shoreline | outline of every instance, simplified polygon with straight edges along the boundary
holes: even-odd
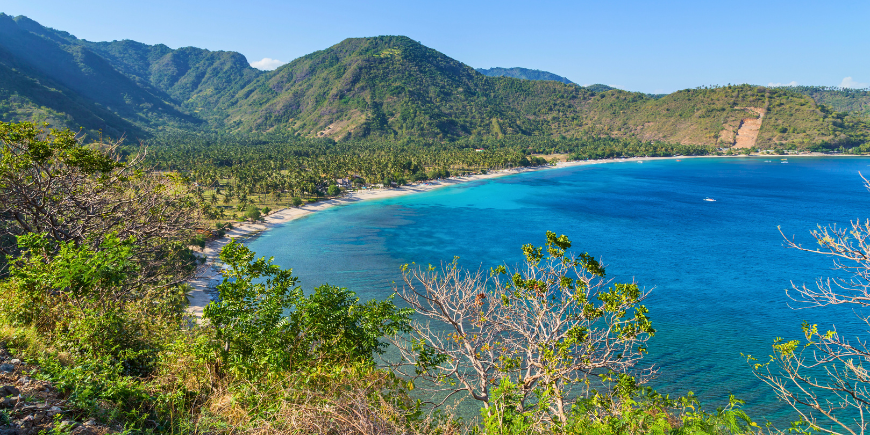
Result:
[[[201,319],[203,309],[212,299],[212,295],[216,292],[215,287],[220,281],[221,275],[216,261],[222,247],[234,239],[244,239],[257,235],[274,227],[329,208],[365,201],[390,198],[425,192],[445,187],[481,180],[496,178],[523,173],[590,165],[600,164],[654,160],[668,160],[709,158],[784,157],[783,155],[717,156],[706,155],[699,156],[641,157],[560,162],[553,166],[545,166],[505,169],[484,174],[456,177],[404,186],[396,188],[363,190],[356,190],[339,197],[297,207],[289,207],[278,210],[264,217],[263,221],[255,223],[250,222],[240,223],[227,233],[223,238],[209,241],[202,250],[198,252],[199,256],[205,258],[205,262],[198,267],[193,277],[187,281],[191,288],[187,295],[188,302],[187,313]],[[796,155],[786,155],[785,157],[851,157],[852,155],[833,155],[818,153]]]

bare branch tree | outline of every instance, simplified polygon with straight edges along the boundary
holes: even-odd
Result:
[[[120,143],[85,145],[69,130],[48,132],[30,123],[8,124],[0,122],[0,217],[4,221],[0,228],[0,238],[28,233],[46,234],[58,242],[73,242],[98,248],[105,235],[115,233],[122,238],[135,237],[137,243],[136,256],[141,268],[140,281],[152,283],[159,280],[166,284],[175,284],[191,272],[179,258],[187,249],[186,243],[202,225],[198,206],[181,180],[173,176],[146,171],[144,167],[145,150],[123,161],[117,149]],[[4,246],[5,252],[14,254],[14,246]]]
[[[648,293],[634,284],[614,284],[605,279],[604,267],[588,254],[577,256],[565,255],[571,244],[567,237],[548,232],[545,247],[523,246],[525,261],[523,266],[509,272],[507,267],[500,266],[487,275],[481,271],[471,272],[459,267],[456,260],[437,269],[405,269],[403,288],[395,291],[427,321],[415,321],[410,336],[397,336],[394,341],[404,360],[393,367],[401,374],[425,381],[423,385],[445,395],[441,403],[456,394],[463,393],[490,408],[492,398],[491,389],[505,379],[517,385],[520,395],[520,411],[535,408],[538,422],[555,418],[564,422],[573,399],[591,393],[596,383],[593,377],[607,372],[628,373],[643,355],[647,339],[654,333],[642,302]]]
[[[866,434],[868,430],[867,413],[870,402],[870,378],[865,365],[870,359],[870,349],[861,337],[850,341],[835,330],[821,332],[817,325],[804,322],[802,328],[807,341],[777,339],[773,345],[773,354],[765,363],[754,363],[753,368],[757,377],[771,387],[779,399],[789,404],[811,428],[826,433]],[[833,257],[834,270],[839,272],[839,276],[817,279],[815,288],[793,283],[787,293],[796,304],[796,309],[847,304],[857,305],[856,316],[870,328],[870,318],[859,311],[870,304],[870,221],[850,221],[850,227],[821,226],[810,232],[820,247],[808,248],[782,234],[787,248]],[[865,178],[865,187],[870,188],[870,182]]]

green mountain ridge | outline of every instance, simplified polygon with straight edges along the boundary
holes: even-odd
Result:
[[[558,81],[567,84],[572,84],[573,82],[566,78],[546,71],[517,67],[509,68],[496,67],[488,69],[478,68],[475,70],[484,75],[491,77],[509,77],[528,80],[547,80]]]
[[[870,88],[864,89],[817,86],[789,86],[784,88],[809,96],[815,101],[820,104],[824,104],[834,110],[840,112],[855,112],[870,118]]]
[[[8,121],[29,120],[46,121],[53,125],[142,140],[163,131],[247,133],[276,132],[341,140],[362,138],[451,140],[513,136],[563,137],[607,136],[708,146],[730,146],[743,119],[759,116],[749,107],[767,110],[757,140],[758,146],[850,146],[867,143],[870,132],[867,122],[867,93],[845,93],[841,90],[773,88],[744,85],[684,90],[663,96],[624,91],[600,84],[584,87],[555,80],[536,80],[549,72],[515,68],[527,78],[489,77],[465,64],[403,36],[349,38],[333,46],[299,58],[273,71],[257,71],[240,53],[185,47],[177,49],[131,41],[89,42],[62,31],[46,28],[27,18],[0,14],[0,113],[0,119]]]
[[[48,29],[25,17],[12,18],[3,14],[0,18],[0,45],[16,62],[19,70],[38,80],[49,79],[64,89],[96,104],[122,118],[143,128],[155,129],[162,125],[171,124],[182,126],[200,123],[199,119],[184,112],[168,98],[156,89],[141,83],[137,83],[128,76],[119,71],[109,60],[86,48],[83,44],[72,42],[75,38],[66,33]],[[107,115],[102,117],[107,125],[82,125],[86,128],[104,128],[139,133],[134,129],[110,121],[112,117]]]

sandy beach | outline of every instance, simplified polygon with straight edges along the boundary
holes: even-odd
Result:
[[[408,185],[397,188],[367,189],[351,191],[339,197],[297,207],[285,208],[271,213],[260,222],[239,223],[221,239],[209,241],[199,253],[206,261],[199,267],[195,275],[189,282],[191,289],[188,294],[188,313],[201,318],[203,308],[211,301],[216,292],[215,287],[221,280],[220,268],[216,261],[222,247],[234,239],[241,239],[258,234],[273,227],[328,208],[362,201],[388,198],[429,191],[440,188],[472,181],[488,179],[527,172],[616,161],[639,160],[649,160],[649,158],[632,159],[562,162],[554,166],[508,169],[467,176],[456,177]]]
[[[398,188],[357,190],[349,192],[339,197],[306,205],[278,210],[265,217],[263,221],[255,223],[239,223],[221,239],[209,241],[199,253],[206,261],[199,267],[194,277],[188,282],[192,288],[188,295],[189,306],[188,313],[201,318],[203,308],[208,304],[216,293],[215,286],[221,282],[220,266],[216,263],[221,248],[233,239],[241,239],[252,236],[276,226],[331,207],[350,204],[362,201],[388,198],[424,192],[448,186],[474,181],[494,178],[521,173],[577,166],[610,163],[661,160],[721,157],[723,156],[676,156],[674,157],[639,157],[633,158],[561,162],[554,166],[544,166],[528,168],[517,168],[494,171],[484,174],[456,177],[404,186]],[[731,158],[746,158],[742,156],[734,156]],[[793,155],[787,157],[800,157]]]

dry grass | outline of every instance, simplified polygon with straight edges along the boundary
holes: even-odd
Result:
[[[215,417],[224,423],[222,433],[261,435],[282,434],[379,435],[419,434],[423,435],[436,433],[446,435],[459,434],[459,426],[449,421],[441,421],[434,418],[414,419],[412,401],[395,388],[395,381],[385,372],[371,371],[367,373],[346,373],[333,377],[328,375],[318,379],[286,379],[283,386],[263,389],[263,384],[256,385],[247,383],[225,386],[213,391],[203,414]],[[203,420],[202,432],[214,433],[216,429],[204,427],[209,425],[209,420]]]

